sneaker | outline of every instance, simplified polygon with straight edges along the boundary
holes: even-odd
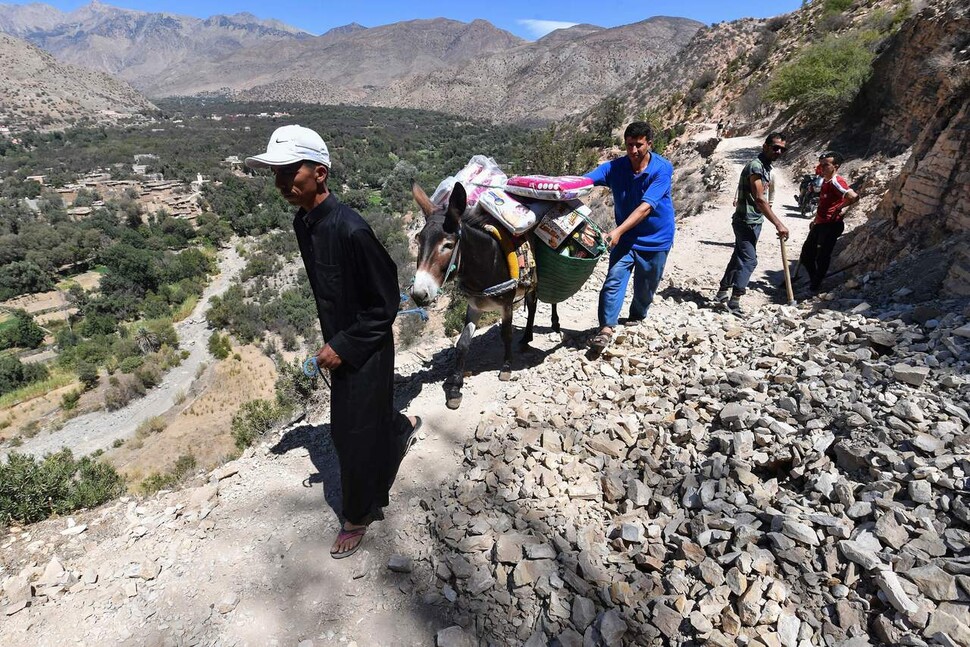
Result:
[[[725,304],[728,311],[733,314],[737,316],[742,316],[744,313],[740,305],[739,297],[732,297]]]
[[[715,302],[722,303],[728,301],[729,297],[729,290],[723,289],[717,292],[714,298]]]

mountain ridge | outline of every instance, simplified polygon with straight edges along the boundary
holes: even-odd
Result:
[[[104,71],[127,82],[150,97],[225,94],[247,100],[275,100],[317,103],[355,103],[384,107],[423,108],[493,120],[548,121],[579,112],[634,76],[668,59],[703,23],[684,18],[654,17],[612,29],[585,24],[557,30],[536,41],[526,41],[479,18],[467,23],[444,18],[420,19],[367,28],[355,23],[338,27],[316,36],[244,13],[200,19],[171,14],[140,12],[93,2],[67,15],[45,5],[0,5],[0,28],[27,40],[67,62]]]

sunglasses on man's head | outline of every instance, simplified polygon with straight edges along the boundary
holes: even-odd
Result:
[[[785,146],[777,145],[772,145],[772,149],[776,152],[783,153],[787,150]]]

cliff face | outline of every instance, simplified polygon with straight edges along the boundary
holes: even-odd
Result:
[[[875,63],[873,75],[849,113],[846,134],[857,132],[856,144],[872,153],[895,154],[912,145],[907,163],[893,181],[868,221],[849,236],[840,254],[843,263],[859,262],[864,270],[882,270],[894,263],[901,268],[900,277],[930,274],[930,284],[925,287],[953,295],[970,296],[970,158],[970,10],[964,3],[948,2],[929,7],[909,21]]]

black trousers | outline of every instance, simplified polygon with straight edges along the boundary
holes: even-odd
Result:
[[[343,518],[354,524],[364,524],[383,518],[381,509],[388,504],[390,489],[395,479],[403,456],[404,440],[413,427],[407,417],[395,410],[393,404],[394,354],[393,339],[389,341],[363,365],[357,369],[344,365],[331,373],[331,435],[340,463]]]
[[[808,271],[811,289],[818,290],[827,274],[831,261],[832,253],[839,237],[844,232],[844,224],[842,220],[828,223],[817,224],[812,227],[800,253],[800,263]]]

